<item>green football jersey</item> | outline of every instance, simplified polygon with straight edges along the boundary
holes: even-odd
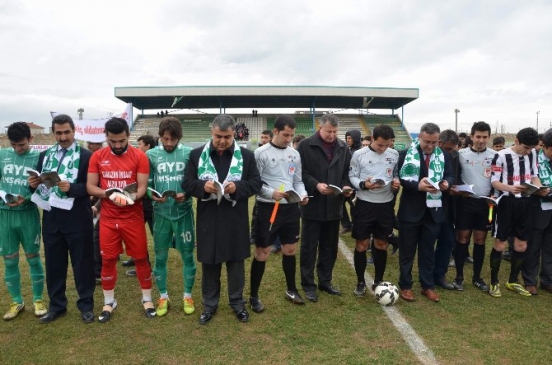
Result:
[[[166,152],[163,146],[158,146],[146,152],[150,163],[150,173],[148,186],[160,193],[170,190],[180,193],[185,193],[181,186],[184,179],[184,171],[189,159],[191,148],[180,144],[171,152]],[[169,220],[174,221],[181,219],[187,214],[192,214],[192,200],[190,196],[186,201],[179,203],[169,196],[164,203],[153,202],[154,208],[154,215],[159,215]]]
[[[0,190],[10,194],[24,196],[28,201],[17,207],[9,207],[0,198],[0,209],[9,210],[20,210],[37,209],[35,204],[30,201],[31,192],[28,184],[28,180],[27,168],[36,169],[38,162],[40,153],[36,150],[31,149],[25,153],[20,155],[15,152],[13,148],[0,149]]]

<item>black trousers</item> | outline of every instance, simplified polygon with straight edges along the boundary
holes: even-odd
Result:
[[[427,208],[424,217],[419,222],[413,223],[400,220],[399,223],[400,228],[399,243],[399,262],[400,268],[399,285],[401,289],[411,289],[413,284],[412,273],[414,258],[418,249],[418,259],[419,277],[422,289],[433,289],[435,285],[433,276],[435,261],[435,242],[440,232],[441,224],[435,223],[428,209]]]
[[[222,263],[216,264],[208,264],[202,263],[202,292],[204,311],[215,312],[218,307],[220,295]],[[245,284],[245,277],[244,260],[225,262],[227,271],[229,304],[236,313],[242,311],[245,307],[243,297],[243,292]]]
[[[332,280],[332,275],[337,256],[338,249],[339,231],[340,220],[326,221],[318,221],[302,219],[302,225],[300,257],[301,285],[305,291],[312,291],[316,290],[316,285],[314,279],[314,269],[316,265],[318,280],[319,285],[330,285]]]
[[[527,248],[524,255],[524,260],[521,272],[524,281],[524,285],[529,286],[536,286],[539,280],[536,278],[539,276],[541,285],[552,285],[552,219],[545,229],[539,229],[533,228],[531,234],[530,238],[527,243]]]
[[[50,300],[49,309],[51,311],[57,312],[66,310],[67,306],[66,285],[67,278],[68,260],[70,255],[78,299],[77,302],[77,308],[82,312],[92,311],[94,307],[94,294],[95,288],[94,265],[93,232],[90,231],[67,234],[63,234],[59,232],[53,234],[49,233],[43,233],[47,289]]]
[[[94,227],[93,234],[94,259],[94,266],[95,278],[101,278],[102,260],[99,239],[99,219],[98,221]]]

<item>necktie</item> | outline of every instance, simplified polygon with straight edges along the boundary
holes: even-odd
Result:
[[[425,154],[425,164],[428,171],[429,169],[429,167],[431,155],[427,154]]]
[[[60,158],[57,171],[59,171],[60,168],[62,164],[63,160],[66,155],[68,151],[67,148],[63,148],[61,149],[62,153],[61,158]]]

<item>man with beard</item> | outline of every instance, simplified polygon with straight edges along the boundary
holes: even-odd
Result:
[[[109,148],[105,148],[93,154],[88,171],[87,191],[91,195],[101,199],[100,241],[102,256],[102,287],[104,295],[104,306],[99,318],[99,322],[108,322],[117,304],[114,292],[117,275],[116,264],[119,254],[123,253],[122,242],[124,240],[127,253],[134,259],[138,278],[142,291],[142,301],[146,317],[150,318],[155,316],[156,312],[151,297],[151,270],[147,260],[147,241],[141,200],[146,192],[149,175],[149,164],[146,155],[137,148],[129,148],[128,139],[130,134],[128,126],[125,120],[120,118],[112,118],[105,123],[106,138]],[[133,183],[137,183],[137,191],[130,196],[128,200],[121,196],[114,200],[108,199],[107,189],[112,188],[122,189]]]
[[[182,274],[184,283],[183,308],[185,314],[192,314],[195,310],[192,293],[196,272],[196,265],[193,254],[195,244],[193,222],[192,199],[188,199],[181,185],[183,180],[185,167],[189,160],[191,148],[178,144],[182,136],[182,124],[176,117],[165,117],[159,123],[159,134],[161,145],[147,151],[150,167],[149,187],[159,193],[172,192],[168,195],[160,197],[149,190],[148,194],[154,202],[154,212],[155,216],[153,234],[155,253],[155,264],[154,273],[160,296],[156,311],[158,316],[166,315],[170,305],[167,287],[167,264],[170,246],[175,248],[180,254],[183,264]]]
[[[82,314],[81,318],[86,323],[93,322],[95,317],[93,312],[95,284],[94,272],[93,235],[93,221],[90,201],[86,189],[87,173],[91,152],[80,147],[75,140],[75,128],[73,120],[67,115],[61,114],[52,119],[52,130],[56,140],[56,144],[40,154],[39,161],[36,170],[43,172],[57,172],[62,180],[50,189],[37,177],[28,177],[29,184],[35,191],[31,199],[43,209],[43,236],[45,259],[47,288],[50,300],[48,312],[38,320],[43,324],[52,322],[67,312],[67,303],[66,288],[68,263],[70,254],[76,291],[78,295],[77,306]]]
[[[206,325],[217,311],[220,297],[222,263],[226,264],[228,279],[228,293],[230,305],[234,311],[238,320],[247,323],[249,315],[244,305],[243,292],[245,281],[244,261],[250,254],[248,198],[260,192],[261,181],[253,153],[247,149],[239,147],[234,141],[235,121],[230,115],[219,115],[212,122],[212,140],[205,145],[195,149],[190,154],[190,160],[185,169],[183,188],[189,194],[197,198],[197,220],[196,224],[197,240],[197,258],[202,264],[202,292],[204,309],[199,320],[200,325]]]

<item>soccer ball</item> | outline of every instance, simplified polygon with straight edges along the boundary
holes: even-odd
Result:
[[[374,293],[374,297],[378,303],[384,306],[390,306],[394,305],[397,301],[399,297],[399,291],[397,287],[393,284],[389,282],[381,282],[375,289]]]

